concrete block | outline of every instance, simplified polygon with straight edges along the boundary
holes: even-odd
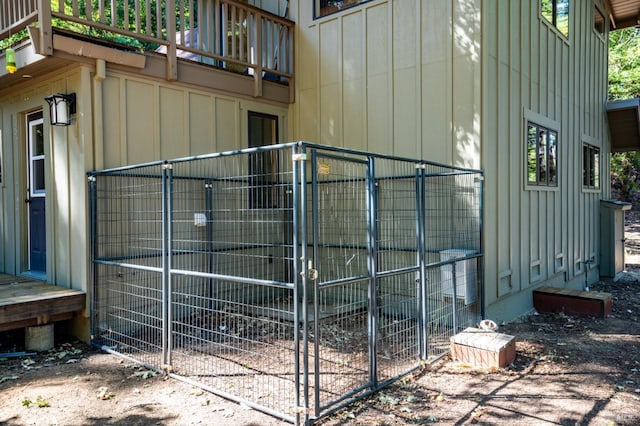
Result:
[[[27,351],[46,351],[52,349],[54,346],[54,323],[44,325],[27,327],[25,328],[25,347]]]

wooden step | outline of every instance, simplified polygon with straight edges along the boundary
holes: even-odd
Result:
[[[538,312],[545,313],[556,313],[561,312],[569,315],[598,317],[603,318],[609,315],[612,309],[612,297],[610,293],[592,291],[588,292],[579,290],[564,289],[545,286],[533,291],[533,305]]]

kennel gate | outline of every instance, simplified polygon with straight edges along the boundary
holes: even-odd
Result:
[[[438,164],[299,142],[119,168],[89,173],[92,276],[92,343],[175,377],[296,424],[309,423],[383,387],[447,352],[451,335],[483,318],[481,222],[482,172]]]

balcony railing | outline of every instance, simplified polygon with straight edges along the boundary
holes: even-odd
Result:
[[[263,78],[291,83],[293,78],[293,22],[258,8],[231,0],[3,0],[0,5],[0,40],[25,28],[37,20],[42,42],[40,54],[53,55],[53,29],[59,28],[95,37],[127,42],[145,50],[153,50],[167,55],[168,64],[167,79],[177,79],[177,57],[255,76],[255,96],[261,96]]]

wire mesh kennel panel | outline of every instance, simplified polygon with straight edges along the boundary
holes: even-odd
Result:
[[[242,401],[250,401],[268,410],[291,415],[296,393],[295,300],[293,282],[293,249],[292,174],[291,149],[264,149],[230,155],[225,155],[173,163],[172,170],[174,182],[171,205],[172,241],[171,262],[171,306],[174,318],[170,335],[171,365],[174,373]],[[185,177],[201,180],[192,192],[179,190]]]
[[[385,385],[419,367],[421,361],[447,352],[449,336],[478,320],[482,302],[480,289],[481,175],[477,172],[423,162],[304,143],[298,143],[209,155],[90,174],[93,283],[93,342],[111,349],[217,393],[294,422],[310,422]]]
[[[146,364],[159,368],[163,365],[162,350],[164,334],[163,311],[163,266],[162,262],[163,244],[163,183],[161,165],[152,165],[123,172],[116,176],[101,176],[99,180],[92,182],[92,230],[93,238],[94,277],[100,277],[100,285],[93,288],[93,340],[126,355],[132,356]]]
[[[426,358],[435,358],[447,352],[450,338],[463,329],[476,324],[482,318],[481,263],[481,210],[482,176],[479,172],[427,164],[424,171],[423,202],[425,273],[425,296],[424,307],[426,314],[425,330]]]

